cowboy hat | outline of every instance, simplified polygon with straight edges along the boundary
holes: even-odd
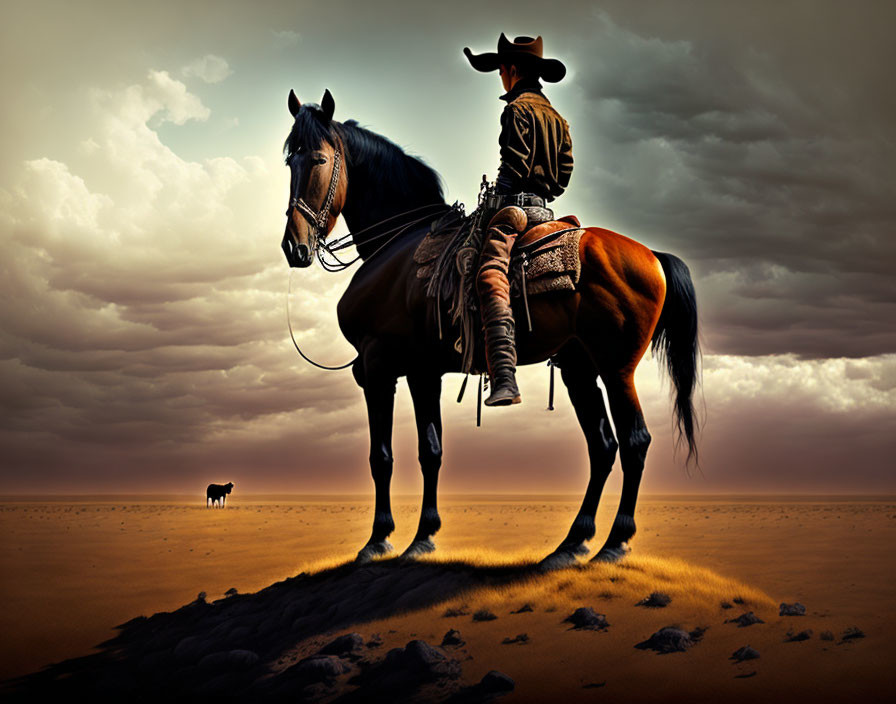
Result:
[[[543,44],[541,35],[536,38],[525,36],[516,37],[513,42],[509,41],[502,31],[498,41],[497,52],[489,52],[481,54],[473,54],[467,46],[463,50],[473,68],[481,72],[490,72],[498,69],[501,64],[520,63],[530,63],[538,75],[547,82],[558,82],[566,75],[566,69],[563,63],[556,59],[543,59]]]

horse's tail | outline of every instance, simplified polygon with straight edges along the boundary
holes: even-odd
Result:
[[[687,464],[699,462],[695,436],[698,425],[694,412],[693,394],[698,382],[698,358],[700,354],[698,335],[698,322],[695,290],[688,267],[682,260],[668,253],[653,252],[660,262],[666,278],[666,296],[661,314],[652,338],[652,351],[665,365],[675,387],[674,418],[680,441],[686,440],[688,447]]]

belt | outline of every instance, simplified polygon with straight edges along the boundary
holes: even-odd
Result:
[[[545,207],[545,199],[537,194],[531,193],[501,194],[490,193],[486,201],[486,208],[489,210],[497,210],[503,207],[512,205],[522,207],[528,206]]]

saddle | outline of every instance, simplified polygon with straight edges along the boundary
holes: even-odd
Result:
[[[476,212],[468,216],[457,205],[432,223],[428,233],[419,244],[414,255],[418,278],[424,280],[427,296],[434,300],[440,338],[443,334],[443,310],[447,313],[448,322],[460,326],[461,334],[454,347],[462,356],[462,370],[475,372],[484,369],[484,362],[481,358],[481,321],[479,315],[475,279],[485,234],[483,227],[477,228]],[[519,235],[512,251],[508,277],[512,299],[522,297],[528,318],[528,297],[563,291],[573,291],[581,273],[581,263],[578,251],[582,230],[579,220],[571,215],[555,219],[548,208],[527,205],[524,209],[529,217],[529,228]]]

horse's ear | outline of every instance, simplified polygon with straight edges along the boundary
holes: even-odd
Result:
[[[295,117],[299,111],[301,105],[297,97],[291,88],[288,99],[288,107],[291,114]]]
[[[321,102],[321,106],[327,123],[331,121],[333,117],[335,109],[335,102],[329,90],[325,88],[325,92]]]

